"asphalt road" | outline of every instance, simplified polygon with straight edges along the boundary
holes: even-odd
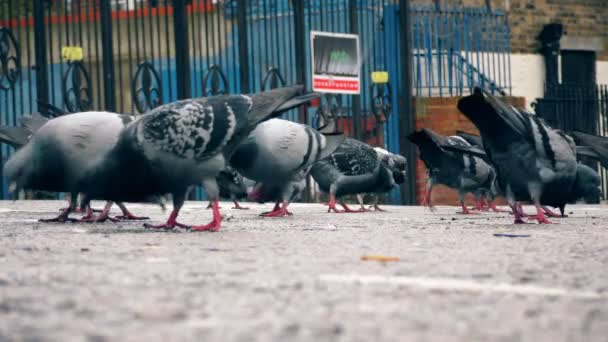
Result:
[[[271,206],[251,205],[251,211],[230,210],[227,202],[221,206],[228,217],[219,233],[163,232],[145,230],[141,223],[65,224],[40,224],[35,219],[55,215],[62,201],[25,201],[21,202],[0,202],[0,341],[154,341],[159,340],[244,341],[608,341],[608,206],[570,206],[571,216],[551,225],[512,225],[508,214],[455,215],[456,207],[441,207],[434,213],[419,207],[387,207],[388,213],[328,214],[321,205],[294,204],[292,218],[261,218],[256,215]],[[180,217],[184,223],[207,224],[212,214],[199,203],[188,203]],[[163,222],[167,214],[153,205],[131,205],[133,213],[150,215],[153,222]],[[361,260],[370,255],[397,257],[398,261]]]

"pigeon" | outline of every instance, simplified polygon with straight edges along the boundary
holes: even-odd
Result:
[[[172,194],[173,209],[166,223],[159,225],[144,225],[148,228],[157,229],[189,228],[195,231],[218,231],[222,223],[218,205],[219,193],[216,177],[232,156],[239,145],[258,124],[317,97],[316,93],[302,94],[303,86],[291,86],[251,95],[225,95],[183,100],[159,106],[138,118],[124,127],[117,142],[112,146],[111,150],[100,158],[95,168],[81,179],[81,187],[91,198],[115,201],[138,202],[155,195]],[[191,227],[177,222],[177,217],[190,187],[201,183],[213,204],[213,219],[209,224]],[[130,177],[122,177],[127,172]]]
[[[326,157],[336,149],[344,139],[343,134],[323,134],[309,126],[291,121],[280,119],[271,119],[259,125],[238,148],[230,160],[230,165],[245,177],[257,182],[249,195],[249,199],[262,203],[276,200],[274,210],[261,214],[266,217],[280,217],[290,215],[287,207],[304,189],[306,185],[306,178],[313,164],[317,161]]]
[[[330,155],[314,164],[311,170],[312,177],[318,184],[320,189],[330,195],[328,212],[342,213],[347,212],[359,212],[363,211],[350,209],[344,202],[339,202],[343,210],[336,208],[336,199],[345,195],[367,193],[381,193],[389,191],[397,184],[402,183],[405,179],[405,170],[407,162],[404,157],[390,153],[382,149],[376,149],[365,143],[352,138],[346,138],[342,144]]]
[[[515,215],[515,223],[524,223],[516,206],[516,201],[532,201],[536,208],[537,214],[531,217],[541,223],[550,223],[544,215],[542,204],[562,208],[570,199],[577,174],[577,165],[574,141],[562,131],[552,128],[537,116],[504,103],[481,88],[475,87],[473,94],[458,100],[458,109],[475,124],[481,134],[485,151],[496,170],[499,183]]]
[[[218,175],[216,178],[219,188],[220,197],[229,199],[234,202],[234,207],[232,209],[246,210],[250,208],[242,207],[238,202],[239,199],[246,198],[248,194],[247,190],[247,186],[243,177],[235,170],[231,166],[226,166]],[[212,208],[213,203],[211,201],[206,209]]]
[[[446,150],[445,146],[460,146],[468,148],[472,146],[466,140],[459,136],[443,136],[423,127],[423,129],[408,135],[409,140],[418,146],[420,158],[428,169],[428,178],[425,195],[422,203],[432,208],[431,201],[431,194],[434,184],[443,184],[458,191],[460,204],[462,208],[461,214],[474,214],[466,206],[464,202],[466,193],[471,192],[475,195],[478,209],[480,209],[481,198],[490,191],[496,175],[495,171],[487,162],[480,158],[469,154]]]
[[[74,221],[68,217],[75,208],[79,191],[76,191],[79,177],[85,172],[86,168],[94,163],[94,159],[109,148],[118,138],[121,128],[134,118],[128,116],[105,112],[84,112],[80,113],[63,115],[51,120],[46,119],[38,114],[23,117],[22,122],[25,127],[0,127],[1,132],[12,131],[20,131],[21,137],[12,141],[20,149],[5,163],[5,173],[10,183],[10,187],[12,191],[20,189],[65,192],[70,193],[70,203],[57,218],[49,219],[42,219],[41,222],[57,222]],[[109,218],[110,203],[98,218],[93,217],[88,201],[83,200],[83,206],[87,206],[87,214],[80,221],[84,222],[103,221]],[[145,217],[137,217],[130,213],[122,203],[117,203],[124,214],[118,218],[131,220],[148,219]]]
[[[471,146],[465,146],[461,144],[457,145],[442,146],[447,150],[470,154],[476,157],[480,158],[493,167],[491,162],[485,152],[481,136],[463,131],[457,131],[456,135],[465,140]],[[496,177],[489,189],[485,189],[480,201],[477,202],[477,210],[491,210],[495,212],[507,212],[507,211],[497,208],[494,202],[496,197],[502,193]]]
[[[401,184],[405,181],[407,172],[407,159],[401,155],[392,153],[380,147],[375,147],[373,148],[381,159],[383,166],[388,168],[393,173],[393,177],[396,185]],[[368,209],[364,207],[363,194],[357,194],[356,197],[360,207],[359,211],[371,211],[372,207],[376,211],[382,212],[387,211],[380,208],[378,203],[379,201],[379,194],[388,192],[393,189],[388,189],[381,187],[372,192],[373,196],[373,205]]]
[[[608,168],[608,138],[579,131],[575,131],[571,133],[575,139],[580,143],[580,146],[577,146],[577,155],[582,155],[593,159],[598,161],[606,168]]]
[[[571,192],[566,201],[566,203],[573,203],[581,199],[588,203],[595,203],[601,194],[600,183],[601,182],[599,174],[591,168],[585,165],[578,163],[576,173],[576,179]],[[473,144],[477,144],[479,146],[467,147],[450,145],[445,147],[446,149],[474,155],[488,161],[489,159],[484,150],[480,150],[475,147],[484,147],[480,137],[468,133],[458,132],[457,134]],[[585,156],[597,159],[598,155],[593,151],[586,147],[576,145],[576,151],[577,157]],[[547,216],[554,217],[566,217],[565,213],[565,202],[559,207],[561,215],[555,213],[545,205],[540,205]],[[498,194],[504,193],[500,188],[498,177],[493,184],[492,189],[488,194],[491,199]],[[517,204],[517,208],[521,216],[528,216],[523,211],[521,204]]]

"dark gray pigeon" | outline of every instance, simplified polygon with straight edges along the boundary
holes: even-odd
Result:
[[[343,202],[338,202],[345,210],[336,209],[336,199],[345,195],[367,193],[382,193],[390,191],[396,185],[402,183],[405,179],[405,171],[407,163],[404,157],[390,153],[382,149],[375,149],[366,143],[348,137],[336,150],[327,157],[314,164],[311,170],[311,174],[321,190],[330,195],[328,212],[333,211],[337,213],[350,212],[360,212],[364,210],[352,210]]]
[[[300,95],[304,88],[300,86],[292,86],[253,95],[227,95],[179,101],[157,107],[124,128],[119,140],[98,163],[94,171],[82,179],[81,188],[93,198],[117,201],[138,202],[152,196],[171,193],[173,202],[173,210],[165,224],[146,227],[170,229],[176,227],[189,227],[175,221],[191,186],[202,183],[207,195],[213,202],[213,220],[207,225],[191,227],[197,231],[209,230],[218,231],[222,222],[218,207],[219,193],[216,177],[225,166],[225,160],[230,158],[238,146],[258,124],[289,109],[307,102],[316,95],[312,94]],[[130,177],[119,177],[127,171]]]
[[[577,154],[586,156],[598,161],[606,168],[608,168],[608,137],[599,136],[579,131],[571,132],[573,136],[581,146],[577,146]]]
[[[601,194],[600,183],[600,178],[596,171],[589,167],[579,163],[576,172],[576,180],[572,190],[566,201],[566,203],[574,203],[579,200],[583,199],[586,203],[595,203]],[[443,147],[447,150],[470,154],[481,158],[488,161],[489,159],[484,150],[476,149],[477,146],[467,147],[451,145]],[[593,151],[584,146],[576,146],[577,157],[585,156],[597,160],[598,155]],[[565,202],[559,207],[561,215],[556,214],[545,205],[547,203],[542,203],[541,207],[547,216],[554,217],[566,217],[565,213]],[[487,194],[491,197],[504,193],[502,189],[500,189],[498,177],[496,178],[492,191]],[[477,144],[482,140],[476,140],[475,135],[471,135],[467,133],[458,132],[458,134],[467,140]],[[527,216],[521,208],[521,205],[518,205],[520,216]],[[484,147],[482,142],[479,146]],[[463,134],[467,134],[466,138]]]
[[[499,183],[515,215],[515,223],[522,223],[521,214],[517,209],[516,201],[532,201],[537,209],[537,214],[531,217],[542,223],[549,223],[541,206],[543,204],[561,208],[569,201],[577,174],[577,166],[574,141],[561,131],[551,128],[541,119],[534,115],[504,103],[481,88],[475,88],[473,94],[462,98],[458,103],[458,109],[475,124],[481,134],[485,151],[497,171]]]
[[[70,193],[70,204],[57,218],[40,220],[44,222],[62,222],[70,220],[69,215],[76,207],[78,194],[76,190],[79,177],[84,174],[87,167],[94,164],[96,158],[101,154],[108,151],[117,140],[122,127],[134,118],[128,116],[105,112],[84,112],[80,113],[64,115],[51,120],[45,118],[37,114],[22,117],[22,122],[26,127],[10,127],[14,131],[19,130],[22,137],[13,141],[15,146],[22,147],[5,163],[5,173],[10,182],[12,191],[20,189],[49,191]],[[110,219],[108,215],[111,204],[107,205],[98,218],[93,217],[88,201],[84,200],[83,206],[87,206],[87,215],[79,220],[83,222],[102,221]],[[131,220],[148,219],[145,217],[137,217],[130,213],[123,204],[117,203],[124,214],[118,218]],[[0,129],[5,132],[6,127]]]
[[[443,184],[458,191],[460,204],[462,208],[462,214],[473,214],[464,203],[466,193],[470,192],[475,195],[478,209],[481,209],[480,203],[483,196],[492,191],[492,185],[496,177],[494,169],[484,159],[468,154],[447,150],[446,146],[459,146],[468,148],[472,147],[466,140],[458,136],[443,136],[428,129],[424,128],[407,136],[409,140],[418,146],[420,158],[428,169],[428,177],[425,196],[421,204],[431,206],[431,195],[434,184]]]
[[[323,134],[309,126],[282,119],[272,119],[259,125],[237,149],[229,164],[245,177],[257,182],[249,195],[249,199],[262,203],[269,201],[276,201],[275,207],[271,212],[263,213],[262,216],[275,217],[290,215],[287,207],[304,189],[306,185],[306,178],[312,165],[317,161],[329,155],[345,140],[343,134]]]

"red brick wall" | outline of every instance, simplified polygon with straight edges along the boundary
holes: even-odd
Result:
[[[458,130],[477,134],[479,134],[475,126],[455,107],[460,97],[439,98],[417,97],[414,102],[414,110],[416,114],[416,129],[427,128],[443,135],[454,135]],[[431,200],[434,205],[458,205],[458,196],[457,192],[442,185],[435,185],[433,191]],[[416,162],[416,183],[418,204],[423,200],[426,184],[426,169],[422,161],[418,158]],[[519,107],[525,107],[525,98],[521,97],[508,97],[507,102]],[[469,194],[466,201],[471,205],[474,203],[473,196]]]

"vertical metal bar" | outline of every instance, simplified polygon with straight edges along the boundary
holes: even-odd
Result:
[[[362,139],[361,124],[361,110],[360,95],[352,95],[353,121],[353,128],[354,136],[358,139]],[[349,12],[350,28],[350,32],[354,34],[359,34],[358,28],[357,5],[357,0],[349,0],[348,4]],[[361,73],[361,69],[360,67],[359,73]]]
[[[118,70],[118,84],[121,89],[123,86],[123,74],[122,70],[123,58],[121,46],[121,40],[124,39],[121,33],[121,20],[119,19],[115,21],[117,28],[116,40],[117,44]],[[120,105],[117,110],[124,113],[124,96],[120,96]],[[126,22],[128,25],[128,19]]]
[[[49,103],[48,81],[48,77],[46,41],[46,36],[44,19],[44,14],[45,0],[35,0],[34,7],[34,31],[35,42],[36,84],[38,101]]]
[[[192,91],[193,97],[198,97],[200,93],[197,88],[200,86],[200,82],[197,82],[197,75],[198,75],[196,66],[197,36],[197,27],[195,27],[196,16],[196,12],[200,13],[200,7],[197,11],[197,8],[199,5],[198,1],[194,0],[192,3],[192,11],[189,18],[190,27],[191,33],[190,31],[191,39],[191,48],[194,55],[194,60],[192,60],[192,67],[191,69],[193,73],[194,77],[194,82],[192,86]],[[154,46],[152,41],[152,50],[154,56]]]
[[[34,112],[33,96],[32,75],[31,76],[32,70],[32,57],[30,45],[31,41],[31,30],[29,24],[25,27],[26,35],[26,40],[27,68],[28,92],[29,106],[30,112]]]
[[[246,10],[247,0],[238,0],[237,7],[238,26],[239,66],[239,72],[241,84],[241,93],[247,93],[251,92],[251,88],[249,76],[248,36],[247,27],[247,15]]]
[[[294,34],[295,50],[296,72],[296,82],[299,84],[305,84],[306,80],[306,65],[305,67],[306,60],[305,56],[307,43],[305,27],[305,20],[304,1],[293,1],[294,19]]]
[[[296,83],[306,85],[306,52],[307,36],[305,28],[305,12],[304,1],[294,1],[292,3],[294,14],[294,35],[295,51],[296,73]],[[307,111],[306,106],[301,106],[299,110],[299,122],[307,122]]]
[[[416,200],[415,164],[416,156],[413,144],[408,142],[407,137],[415,128],[415,122],[412,109],[412,96],[411,69],[410,65],[411,57],[410,35],[409,32],[410,27],[409,4],[409,0],[399,0],[400,12],[400,29],[401,71],[400,79],[401,87],[401,94],[397,95],[399,99],[399,113],[403,114],[399,120],[399,139],[400,151],[408,159],[408,179],[402,186],[401,193],[403,204],[414,204]]]
[[[178,99],[185,99],[190,98],[190,66],[189,59],[188,36],[188,31],[186,7],[186,0],[173,0],[174,11],[173,15],[174,23],[174,32],[176,64],[177,94]]]
[[[101,33],[103,56],[103,76],[105,107],[106,110],[116,112],[115,84],[114,61],[112,38],[112,31],[111,8],[109,1],[101,1],[100,4],[101,26],[102,31]]]

